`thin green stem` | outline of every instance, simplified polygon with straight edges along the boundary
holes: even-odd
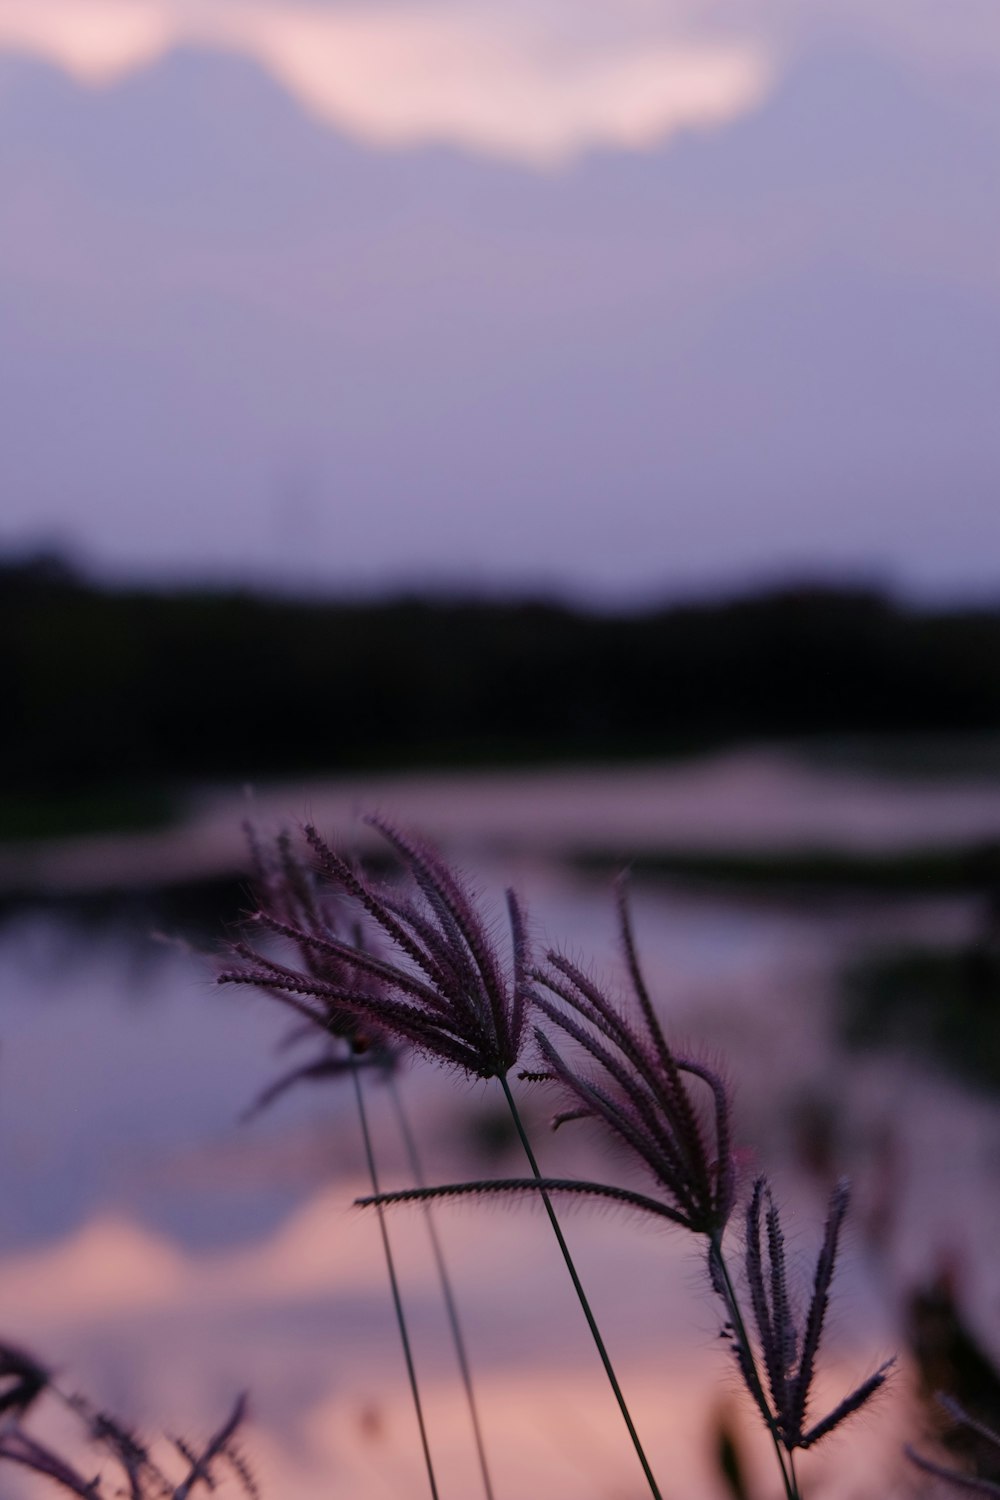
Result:
[[[412,1353],[395,1266],[382,1207],[378,1204],[376,1208],[393,1302],[409,1380],[431,1494],[434,1500],[439,1499]],[[380,1190],[359,1069],[352,1052],[351,1068],[365,1152],[373,1193],[377,1196]]]
[[[467,1351],[452,1285],[436,1226],[431,1205],[428,1201],[423,1205],[426,1224],[466,1398],[485,1492],[488,1500],[494,1500],[493,1492]],[[427,1186],[416,1142],[394,1074],[389,1075],[389,1090],[415,1185],[422,1189]]]
[[[542,1189],[540,1195],[596,1347],[654,1499],[663,1500],[643,1449],[605,1346],[548,1194]],[[542,1176],[506,1077],[500,1076],[500,1081],[522,1146],[536,1181],[542,1181]]]
[[[745,1356],[747,1373],[753,1384],[752,1393],[762,1412],[770,1410],[760,1377],[752,1345],[723,1252],[721,1234],[711,1236],[709,1256],[718,1273],[723,1290],[723,1297],[735,1335]],[[792,1455],[788,1452],[788,1463],[779,1435],[771,1421],[767,1424],[781,1472],[786,1500],[801,1500],[795,1477]]]

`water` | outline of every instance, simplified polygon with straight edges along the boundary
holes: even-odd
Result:
[[[202,956],[41,909],[10,919],[0,937],[0,1331],[60,1368],[63,1379],[141,1426],[206,1436],[241,1387],[251,1387],[254,1419],[245,1441],[270,1500],[362,1500],[423,1493],[417,1447],[372,1219],[349,1206],[367,1187],[351,1098],[337,1086],[303,1086],[247,1125],[239,1115],[293,1055],[279,1054],[289,1017],[263,995],[215,986]],[[633,911],[649,980],[673,1036],[722,1063],[734,1083],[743,1175],[767,1168],[791,1212],[791,1248],[807,1276],[825,1204],[815,1141],[857,1180],[855,1225],[840,1278],[827,1358],[833,1400],[902,1340],[903,1288],[927,1277],[945,1255],[959,1268],[962,1296],[987,1344],[997,1338],[1000,1126],[995,1107],[919,1063],[845,1056],[836,1040],[833,999],[842,958],[887,937],[963,934],[976,918],[969,900],[781,905],[637,884]],[[439,1212],[467,1323],[499,1495],[604,1500],[642,1494],[642,1485],[542,1217],[529,1206],[476,1204]],[[655,838],[723,825],[715,796],[740,778],[727,761],[714,778],[702,766],[680,785],[630,776],[536,779],[518,794],[518,782],[406,782],[379,803],[450,838],[479,887],[501,908],[503,886],[513,880],[528,900],[537,947],[553,943],[613,976],[616,960],[613,909],[604,882],[575,874],[556,857],[560,840]],[[620,1214],[569,1209],[568,1234],[667,1495],[721,1495],[710,1447],[719,1420],[736,1423],[763,1496],[774,1492],[767,1451],[746,1415],[724,1353],[697,1243]],[[444,1493],[462,1500],[477,1493],[475,1464],[419,1212],[404,1211],[393,1222]],[[514,1154],[482,1164],[473,1143],[488,1140],[497,1105],[489,1084],[471,1085],[415,1063],[402,1079],[434,1179],[521,1171]],[[803,1466],[814,1493],[859,1497],[904,1493],[897,1446],[916,1421],[907,1368],[877,1412]],[[727,804],[742,838],[861,828],[872,786],[858,782],[852,819],[845,776],[810,804],[797,771],[780,815],[777,772],[756,762],[744,776],[745,810]],[[972,819],[973,788],[946,788],[928,804],[911,788],[887,798],[877,824],[887,842],[984,830],[998,811],[991,790]],[[608,1175],[621,1167],[586,1130],[545,1137],[543,1102],[534,1106],[546,1168],[575,1175]],[[378,1087],[370,1097],[386,1184],[405,1185],[402,1150]],[[223,796],[198,810],[204,850],[228,849],[234,808]],[[313,806],[357,799],[353,789],[308,794]],[[3,1495],[33,1495],[32,1482],[5,1473]]]

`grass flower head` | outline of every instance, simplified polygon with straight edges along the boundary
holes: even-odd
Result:
[[[656,1198],[621,1191],[620,1199],[658,1214],[699,1234],[721,1234],[732,1210],[735,1178],[732,1155],[729,1095],[725,1083],[713,1068],[677,1055],[667,1043],[639,966],[624,886],[617,887],[621,940],[636,1006],[628,1015],[613,1003],[592,978],[561,953],[549,952],[548,968],[535,973],[534,1003],[546,1018],[576,1042],[591,1062],[585,1072],[569,1065],[550,1038],[539,1029],[535,1034],[550,1077],[562,1086],[569,1101],[554,1123],[589,1117],[600,1120],[652,1176],[661,1195]]]
[[[246,944],[235,945],[242,964],[223,971],[219,981],[255,984],[285,997],[292,1006],[328,1032],[389,1036],[478,1077],[505,1076],[519,1058],[525,1031],[528,959],[521,908],[513,891],[507,894],[512,956],[505,962],[468,890],[436,851],[372,816],[366,820],[389,842],[411,880],[410,892],[373,880],[334,850],[311,825],[304,832],[314,860],[309,872],[284,852],[277,880],[265,886],[266,900],[255,917],[266,929],[291,941],[297,949],[297,963],[284,966]],[[333,903],[353,919],[350,940],[329,917]]]
[[[808,1406],[838,1252],[840,1233],[848,1206],[849,1188],[845,1181],[838,1184],[831,1197],[809,1305],[801,1330],[795,1325],[787,1280],[783,1232],[778,1211],[764,1177],[757,1180],[747,1208],[745,1270],[769,1394],[752,1366],[751,1352],[737,1340],[733,1345],[743,1378],[768,1427],[777,1435],[786,1451],[811,1448],[869,1401],[884,1384],[894,1360],[888,1360],[825,1416],[814,1422],[809,1419]]]

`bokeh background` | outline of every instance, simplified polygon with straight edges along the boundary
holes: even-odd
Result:
[[[208,1433],[241,1387],[253,1395],[246,1449],[271,1500],[420,1494],[423,1479],[372,1223],[349,1206],[366,1184],[355,1116],[335,1082],[304,1086],[245,1124],[240,1116],[283,1066],[286,1022],[267,998],[214,988],[211,957],[248,903],[243,819],[270,831],[311,818],[342,845],[365,841],[364,808],[422,829],[463,865],[498,915],[507,883],[525,892],[535,939],[617,972],[610,877],[629,865],[641,948],[671,1034],[721,1062],[735,1086],[742,1170],[772,1173],[806,1272],[831,1181],[850,1172],[856,1209],[827,1356],[832,1394],[897,1348],[900,1372],[880,1408],[803,1470],[814,1494],[863,1499],[921,1492],[899,1444],[933,1439],[928,1393],[941,1386],[1000,1421],[1000,1115],[1000,423],[1000,15],[994,3],[677,0],[0,0],[0,1202],[0,1329],[140,1429]],[[627,1500],[643,1489],[542,1220],[529,1208],[468,1206],[439,1215],[467,1318],[499,1493],[554,1500]],[[707,1500],[767,1500],[776,1486],[726,1361],[697,1249],[627,1218],[572,1211],[568,1227],[666,1490]],[[476,1494],[475,1464],[418,1215],[395,1222],[445,1495]],[[434,1177],[518,1171],[493,1095],[413,1063],[402,1079]],[[546,1100],[526,1098],[552,1170],[620,1172],[587,1134],[545,1139]],[[407,1180],[392,1114],[371,1090],[385,1179]],[[33,1497],[43,1482],[2,1473],[0,1493]]]

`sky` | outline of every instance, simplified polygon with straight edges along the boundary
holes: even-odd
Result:
[[[603,604],[700,593],[801,576],[861,579],[929,598],[1000,595],[1000,88],[1000,11],[994,2],[740,0],[237,0],[0,0],[0,549],[59,548],[102,577],[218,581],[352,593],[403,587],[554,593]]]

